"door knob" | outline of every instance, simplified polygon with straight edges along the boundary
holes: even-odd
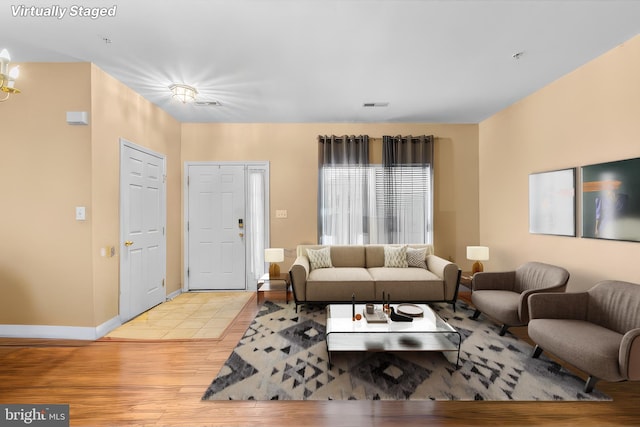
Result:
[[[244,236],[244,233],[239,233],[239,236],[242,237]]]
[[[125,246],[129,247],[129,246],[133,245],[134,242],[132,241],[125,241]]]

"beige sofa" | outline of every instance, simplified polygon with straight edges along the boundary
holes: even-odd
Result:
[[[405,268],[385,267],[385,245],[339,245],[329,246],[332,267],[312,269],[307,249],[315,250],[326,247],[321,245],[300,245],[297,249],[297,257],[290,269],[290,274],[296,306],[309,303],[328,303],[351,302],[353,294],[357,302],[382,302],[383,292],[389,295],[392,302],[411,302],[418,303],[442,301],[452,303],[455,310],[460,274],[460,270],[456,264],[433,254],[432,245],[406,245],[414,249],[425,249],[424,268],[409,266]],[[400,245],[388,245],[396,248]]]

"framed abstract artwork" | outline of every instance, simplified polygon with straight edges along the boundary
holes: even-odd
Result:
[[[631,241],[640,241],[640,158],[635,158],[585,166],[581,168],[582,182],[582,237],[589,238]]]
[[[575,192],[576,182],[576,168],[566,169],[529,174],[529,232],[533,234],[543,234],[567,236],[576,236],[576,196]]]

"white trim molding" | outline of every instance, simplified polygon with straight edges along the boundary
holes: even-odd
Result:
[[[97,340],[122,324],[117,316],[96,327],[53,326],[47,325],[0,325],[0,337],[7,338],[40,339],[58,339],[81,340]]]

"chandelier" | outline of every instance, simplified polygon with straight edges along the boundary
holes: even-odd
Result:
[[[194,87],[184,84],[173,84],[168,88],[171,90],[173,98],[183,103],[195,102],[196,97],[198,92]]]
[[[11,58],[7,49],[3,49],[0,52],[0,91],[6,94],[4,96],[0,95],[0,102],[3,102],[9,99],[10,95],[14,93],[20,93],[20,91],[14,87],[15,81],[19,75],[19,66],[15,66],[10,71],[9,68]]]

